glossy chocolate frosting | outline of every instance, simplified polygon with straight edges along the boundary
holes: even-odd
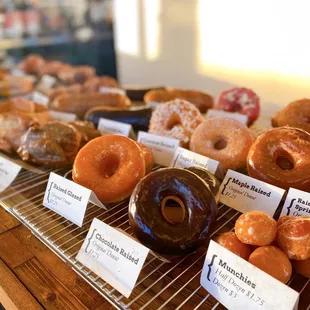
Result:
[[[131,197],[129,205],[129,218],[133,231],[136,236],[144,245],[157,252],[165,254],[180,254],[192,251],[198,247],[206,243],[213,226],[216,220],[217,208],[214,196],[210,189],[202,179],[193,173],[185,169],[169,168],[165,168],[153,172],[144,177],[137,185]],[[163,215],[161,207],[163,200],[169,196],[173,196],[182,201],[185,208],[185,216],[183,222],[176,224],[171,224]]]

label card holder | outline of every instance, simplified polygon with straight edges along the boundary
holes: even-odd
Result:
[[[95,218],[92,223],[85,240],[76,258],[79,261],[107,282],[127,298],[129,297],[133,289],[149,252],[149,249],[124,234],[118,230],[113,228],[99,220]]]
[[[207,112],[206,116],[207,118],[218,117],[228,117],[233,118],[246,125],[248,122],[248,116],[244,115],[244,114],[228,112],[220,110],[210,109]]]
[[[209,245],[201,276],[201,285],[214,297],[230,310],[249,309],[254,310],[258,309],[275,310],[275,309],[288,310],[297,309],[299,297],[297,292],[259,269],[253,265],[211,240]]]
[[[125,123],[120,122],[104,118],[100,118],[99,120],[97,129],[101,132],[102,135],[107,134],[118,134],[126,136],[135,139],[135,134],[133,130],[132,125]]]
[[[220,163],[217,161],[196,153],[180,147],[178,147],[174,155],[171,165],[172,167],[181,168],[196,166],[206,169],[212,173],[213,174],[219,174],[217,173],[221,170],[220,166]]]
[[[2,157],[0,157],[0,192],[3,192],[15,179],[19,173],[22,167]]]
[[[264,211],[273,216],[285,192],[285,190],[242,174],[229,169],[219,189],[220,194],[219,201],[224,204],[241,212],[244,212],[254,210],[259,210]]]
[[[170,166],[173,158],[176,151],[179,146],[179,141],[175,139],[160,136],[141,131],[138,133],[138,137],[137,141],[144,144],[153,151],[154,161],[157,164],[164,166]]]
[[[98,199],[94,193],[90,190],[82,186],[60,176],[54,173],[50,173],[50,174],[46,190],[44,195],[43,204],[46,207],[66,218],[75,224],[81,227],[82,226],[88,202],[91,202],[95,204],[99,207],[106,209],[106,208]]]
[[[299,190],[292,188],[290,188],[287,195],[280,217],[287,215],[296,217],[299,216],[310,216],[310,193],[309,193]]]

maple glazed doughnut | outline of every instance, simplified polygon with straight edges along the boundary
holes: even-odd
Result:
[[[299,128],[304,130],[310,133],[310,99],[303,99],[292,102],[285,107],[274,115],[272,119],[272,123],[273,127],[279,127],[286,126]]]
[[[230,169],[235,170],[240,168],[246,164],[246,158],[249,150],[253,142],[252,136],[249,129],[245,125],[234,119],[229,117],[215,117],[213,118],[209,118],[197,127],[192,136],[190,142],[190,150],[218,161],[220,162],[224,171]]]
[[[212,228],[216,220],[217,207],[214,197],[210,189],[202,179],[193,173],[185,169],[169,168],[154,171],[147,175],[138,183],[131,197],[129,205],[129,220],[133,231],[136,237],[145,245],[156,252],[175,255],[189,252],[206,243]]]
[[[295,128],[285,127],[273,129],[260,135],[253,144],[249,151],[247,159],[247,168],[250,176],[257,179],[288,190],[291,187],[306,191],[310,191],[310,155],[310,134],[303,130]]]
[[[149,132],[155,134],[172,138],[179,140],[182,147],[187,147],[189,143],[191,136],[196,128],[203,120],[203,118],[198,109],[192,104],[184,100],[176,99],[176,100],[165,103],[161,105],[153,112],[150,122]]]
[[[128,197],[132,192],[138,182],[145,174],[145,160],[141,150],[135,142],[125,136],[117,135],[106,135],[94,139],[85,145],[78,153],[74,162],[72,175],[75,182],[92,190],[103,203],[107,203],[118,202]]]

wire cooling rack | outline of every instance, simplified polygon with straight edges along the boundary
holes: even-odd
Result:
[[[207,248],[201,248],[195,252],[184,256],[176,257],[170,256],[168,263],[149,253],[130,298],[125,297],[86,267],[79,262],[75,258],[86,236],[92,221],[95,217],[114,227],[118,228],[131,235],[132,231],[128,219],[128,201],[109,206],[108,210],[104,210],[90,203],[87,208],[83,227],[79,227],[42,205],[45,190],[49,175],[52,170],[44,170],[40,175],[23,169],[11,186],[0,195],[0,204],[17,218],[26,226],[45,244],[118,309],[226,309],[209,294],[200,284],[200,277]],[[223,205],[219,205],[217,223],[212,236],[233,229],[235,221],[240,213]],[[299,309],[304,310],[310,310],[310,281],[300,276],[295,274],[289,282],[290,287],[301,293]],[[60,169],[52,171],[58,174],[64,176],[67,171]]]

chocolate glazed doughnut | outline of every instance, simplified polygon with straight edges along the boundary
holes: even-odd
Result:
[[[193,173],[184,169],[170,168],[166,168],[152,172],[141,180],[137,185],[131,197],[129,205],[129,220],[134,233],[139,240],[145,245],[154,251],[165,254],[172,254],[176,255],[192,251],[198,247],[206,243],[216,218],[217,210],[215,199],[210,189],[202,179]]]

